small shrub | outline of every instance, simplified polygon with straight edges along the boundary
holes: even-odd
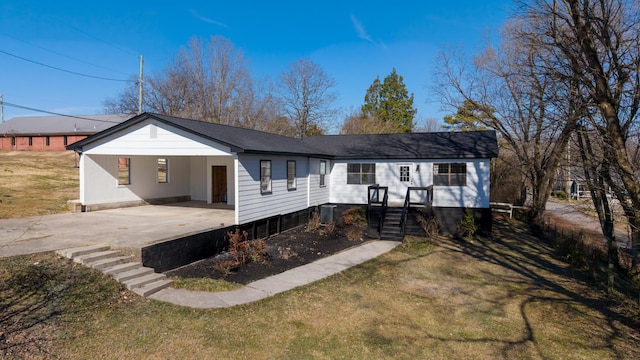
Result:
[[[362,228],[354,226],[349,226],[344,229],[345,236],[350,240],[353,241],[357,240],[361,240],[363,237],[364,232],[363,232]]]
[[[459,232],[462,237],[471,237],[475,235],[478,230],[478,225],[476,221],[475,217],[471,209],[467,208],[463,217],[459,225]]]
[[[337,237],[338,233],[338,231],[336,225],[334,221],[331,221],[327,223],[324,228],[324,234],[329,237]]]
[[[248,240],[248,233],[245,231],[240,232],[237,228],[235,232],[228,232],[229,242],[229,254],[231,259],[220,263],[214,266],[214,269],[222,273],[227,274],[236,269],[241,265],[251,262],[264,262],[267,258],[267,247],[265,241],[261,239],[255,240]]]
[[[557,198],[563,200],[567,198],[566,196],[566,192],[563,190],[556,190],[552,192],[552,195]]]
[[[229,275],[230,274],[237,269],[240,265],[235,259],[232,259],[224,261],[215,264],[214,266],[214,270],[219,272],[225,275]]]
[[[343,221],[345,225],[367,226],[366,214],[364,209],[360,207],[352,207],[342,212]]]
[[[439,225],[434,215],[428,215],[421,212],[417,214],[417,221],[421,227],[421,228],[425,233],[426,237],[432,238],[438,235],[439,231]]]
[[[314,232],[319,230],[320,228],[321,223],[320,219],[320,215],[318,212],[314,211],[309,218],[307,223],[306,230],[308,232]]]

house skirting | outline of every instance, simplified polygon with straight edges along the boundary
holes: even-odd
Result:
[[[144,266],[154,268],[156,272],[162,272],[174,269],[218,254],[228,249],[228,232],[235,232],[238,228],[241,232],[246,231],[249,239],[265,238],[307,223],[310,214],[317,207],[310,208],[290,213],[267,218],[240,225],[234,225],[189,235],[184,237],[147,246],[141,249],[141,259]]]
[[[440,227],[440,232],[446,234],[453,235],[458,233],[460,223],[466,214],[467,208],[455,207],[432,207],[432,211]],[[492,213],[490,208],[468,208],[474,217],[479,227],[479,233],[487,235],[491,233],[492,219]]]

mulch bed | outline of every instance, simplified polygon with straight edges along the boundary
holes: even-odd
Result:
[[[300,226],[265,240],[267,247],[267,259],[263,262],[250,262],[242,265],[229,274],[215,270],[217,264],[229,259],[229,254],[225,252],[216,256],[209,258],[166,272],[166,275],[173,277],[194,278],[206,278],[219,279],[244,285],[257,280],[283,272],[358,245],[378,237],[366,231],[360,239],[350,240],[344,234],[341,228],[337,236],[330,237],[318,232],[306,232],[304,226]]]

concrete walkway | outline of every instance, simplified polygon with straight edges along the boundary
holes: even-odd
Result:
[[[214,293],[171,288],[164,289],[148,297],[148,298],[193,308],[222,308],[249,303],[317,281],[372,259],[391,250],[401,243],[394,241],[372,241],[362,245],[273,276],[253,282],[240,289]]]

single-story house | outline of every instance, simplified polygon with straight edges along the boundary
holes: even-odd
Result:
[[[144,113],[66,147],[80,154],[80,202],[84,211],[167,201],[198,200],[210,203],[222,202],[234,207],[236,226],[283,214],[287,214],[327,204],[367,204],[371,196],[371,186],[375,184],[388,188],[388,206],[404,206],[408,187],[422,188],[411,201],[429,203],[437,217],[449,219],[455,213],[459,220],[468,207],[485,223],[491,217],[489,200],[490,190],[490,159],[498,155],[495,131],[484,131],[363,135],[328,135],[310,137],[303,140],[242,128],[149,113]]]
[[[132,115],[120,114],[110,115],[57,116],[14,117],[0,124],[0,150],[30,150],[41,151],[64,150],[69,145],[124,121],[132,117]]]

